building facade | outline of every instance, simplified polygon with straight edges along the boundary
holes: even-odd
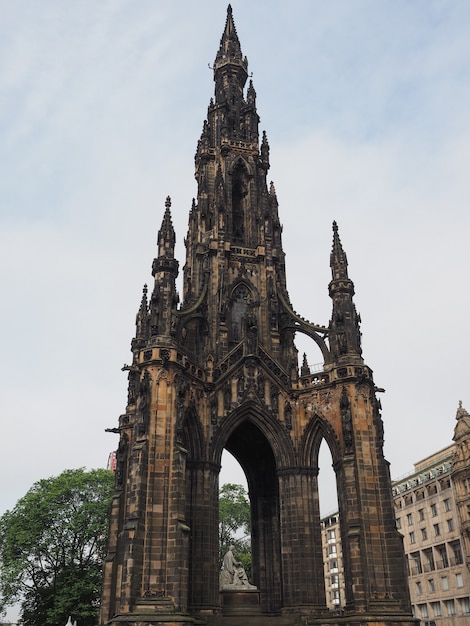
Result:
[[[332,305],[331,320],[325,325],[312,324],[293,310],[288,293],[277,198],[274,185],[266,183],[271,157],[266,133],[260,134],[255,92],[241,48],[230,7],[213,68],[215,88],[196,150],[195,173],[198,191],[189,213],[181,304],[175,287],[180,265],[175,258],[175,234],[168,197],[157,241],[157,255],[152,264],[153,288],[144,287],[128,371],[128,402],[117,429],[120,437],[116,458],[116,490],[111,509],[108,554],[105,561],[100,624],[239,624],[336,624],[413,625],[402,542],[395,525],[389,468],[383,453],[383,425],[372,372],[362,358],[360,320],[353,301],[354,289],[336,222],[330,259],[332,278],[328,287]],[[218,484],[222,451],[226,449],[238,460],[246,475],[251,506],[253,590],[219,589],[218,534]],[[327,441],[335,467],[341,520],[342,554],[345,585],[341,615],[328,611],[325,590],[318,488],[318,453],[323,440]],[[299,371],[295,333],[305,333],[323,354],[323,369],[312,375],[306,362]]]
[[[402,533],[407,562],[408,581],[414,615],[428,626],[462,626],[470,624],[470,558],[468,542],[470,523],[470,416],[460,403],[457,413],[453,444],[416,463],[413,472],[392,483],[397,529]],[[323,532],[322,537],[325,561],[325,581],[330,609],[341,609],[341,592],[344,577],[338,528],[339,524],[338,513],[322,519]],[[336,568],[332,576],[330,562]]]
[[[324,574],[326,598],[329,609],[333,613],[341,614],[343,604],[345,597],[345,587],[341,538],[341,527],[338,513],[336,513],[321,519],[324,568]]]

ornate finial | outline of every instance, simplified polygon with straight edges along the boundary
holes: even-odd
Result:
[[[247,103],[253,106],[255,105],[256,96],[256,92],[253,85],[253,82],[250,78],[249,85],[247,91]]]
[[[267,138],[266,131],[263,131],[260,151],[261,159],[262,164],[265,170],[269,169],[269,144]]]
[[[301,368],[301,376],[305,376],[310,374],[310,368],[308,362],[306,353],[304,351],[303,356],[303,360]]]
[[[339,277],[347,278],[347,258],[342,245],[339,235],[337,222],[333,220],[333,244],[330,259],[330,266],[333,271],[333,278],[341,278]]]
[[[172,250],[171,255],[173,254],[175,242],[175,231],[172,222],[170,206],[171,208],[171,199],[168,195],[165,202],[165,210],[161,227],[158,233],[157,239],[159,243],[159,256],[165,255],[168,256],[170,248]]]
[[[147,295],[148,291],[147,284],[144,284],[141,302],[139,311],[140,313],[148,311],[147,310]]]
[[[456,419],[459,420],[463,418],[464,417],[469,417],[468,411],[464,408],[461,400],[460,399],[459,404],[456,414]]]

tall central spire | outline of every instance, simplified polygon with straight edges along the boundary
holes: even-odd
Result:
[[[247,70],[247,62],[246,57],[243,59],[239,40],[233,18],[231,5],[229,3],[227,10],[227,17],[224,31],[221,38],[220,45],[216,58],[214,68],[219,69],[222,65],[230,63],[243,66]]]
[[[256,93],[251,80],[245,93],[248,63],[242,52],[230,5],[214,65],[215,99],[211,99],[195,157],[195,176],[198,186],[197,198],[191,208],[186,245],[186,260],[184,271],[183,303],[180,316],[187,346],[200,351],[202,344],[195,337],[204,333],[208,338],[204,345],[205,352],[220,358],[244,338],[246,318],[256,319],[257,325],[272,330],[264,336],[264,347],[270,350],[279,345],[279,328],[268,321],[278,316],[277,285],[285,286],[284,263],[276,194],[268,190],[266,177],[269,169],[269,144],[265,131],[260,142],[259,119],[256,107]],[[191,320],[197,303],[199,313],[205,309],[204,321],[197,324]]]

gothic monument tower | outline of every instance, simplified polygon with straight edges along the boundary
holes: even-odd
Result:
[[[362,358],[360,322],[353,300],[354,288],[336,223],[330,260],[332,312],[328,326],[310,323],[293,310],[288,295],[277,198],[273,183],[268,188],[269,146],[265,132],[260,137],[255,90],[248,73],[230,8],[214,64],[215,97],[210,102],[195,156],[197,195],[190,208],[183,276],[183,297],[180,305],[175,283],[180,267],[174,256],[175,236],[171,215],[171,200],[167,199],[152,267],[153,289],[143,291],[128,370],[128,403],[124,414],[119,417],[116,488],[111,510],[109,546],[105,564],[100,624],[274,624],[372,624],[376,626],[413,624],[401,537],[396,530],[388,464],[383,455],[383,426],[371,371]],[[236,458],[246,474],[251,506],[253,578],[259,605],[251,609],[239,603],[227,609],[219,589],[218,534],[218,493],[221,458],[224,448]],[[323,439],[329,445],[336,475],[346,586],[343,614],[331,616],[326,607],[318,490],[318,452]],[[315,342],[323,354],[323,370],[312,375],[305,360],[299,372],[295,333],[304,333]]]

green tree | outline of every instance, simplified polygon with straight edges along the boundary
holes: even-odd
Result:
[[[65,624],[70,614],[79,626],[93,626],[96,622],[99,604],[102,564],[106,548],[108,510],[114,486],[113,472],[101,469],[91,470],[77,469],[65,471],[58,476],[38,481],[14,507],[0,518],[0,614],[6,607],[20,602],[22,623],[26,626],[54,626]]]
[[[242,485],[227,483],[219,489],[219,552],[220,562],[231,544],[234,546],[234,551],[238,560],[242,562],[249,578],[251,574],[251,527],[250,504],[246,490]]]

